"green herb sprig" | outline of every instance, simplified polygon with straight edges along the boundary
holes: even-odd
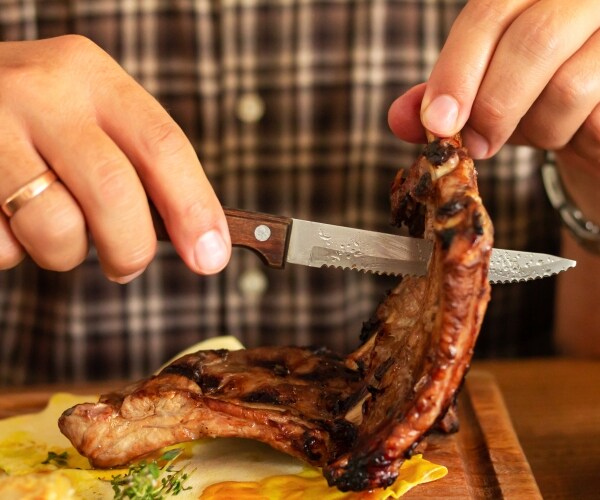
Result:
[[[114,476],[111,481],[115,500],[162,500],[168,495],[176,496],[182,491],[190,490],[192,486],[184,486],[190,474],[184,471],[185,468],[174,471],[173,462],[182,452],[181,447],[166,452],[157,460],[148,463],[144,461],[129,467],[128,473]],[[165,462],[163,466],[159,466],[158,462]],[[160,479],[161,473],[167,474]]]
[[[40,463],[45,464],[51,464],[55,465],[59,467],[66,467],[68,460],[68,455],[66,451],[58,454],[50,450],[46,459]]]

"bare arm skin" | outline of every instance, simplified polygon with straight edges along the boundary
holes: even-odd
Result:
[[[558,350],[565,354],[580,357],[600,357],[600,254],[594,254],[579,245],[567,230],[563,230],[561,254],[578,262],[576,268],[558,277],[555,313],[555,340]],[[596,223],[600,223],[600,167],[564,151],[559,157],[558,162],[565,187],[572,199],[588,218]]]

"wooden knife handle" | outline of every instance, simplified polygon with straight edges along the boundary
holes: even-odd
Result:
[[[231,238],[233,245],[248,248],[256,252],[268,266],[276,268],[284,268],[289,236],[293,218],[229,208],[224,208]],[[153,204],[150,204],[151,212],[157,238],[162,241],[171,241],[163,221]]]

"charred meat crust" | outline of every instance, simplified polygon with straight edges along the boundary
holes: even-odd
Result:
[[[474,165],[461,147],[459,137],[437,141],[429,154],[435,156],[436,165],[432,165],[425,155],[418,159],[407,174],[398,174],[392,188],[392,209],[397,221],[416,228],[413,218],[417,211],[404,208],[418,203],[424,208],[423,235],[434,240],[434,249],[427,278],[406,277],[378,308],[372,323],[383,325],[371,335],[376,339],[371,349],[360,352],[369,383],[380,390],[376,401],[367,401],[364,418],[358,433],[358,440],[352,450],[324,468],[328,481],[343,488],[368,489],[391,483],[402,460],[435,425],[451,406],[469,364],[475,342],[489,297],[487,274],[492,243],[492,226],[478,195]],[[373,376],[388,359],[393,359],[393,364],[379,381]],[[426,173],[434,179],[435,171],[446,171],[434,181],[430,189],[423,189]],[[448,416],[447,429],[452,427]]]
[[[438,167],[446,162],[455,154],[464,155],[464,150],[460,149],[460,146],[457,141],[450,141],[439,138],[435,138],[424,147],[423,155],[428,162],[434,167]]]
[[[388,293],[360,333],[361,347],[344,358],[322,348],[296,347],[260,348],[237,351],[202,351],[182,357],[155,376],[101,397],[99,403],[79,405],[64,412],[59,421],[60,429],[95,466],[110,467],[124,464],[164,446],[201,437],[238,436],[260,440],[279,450],[323,468],[327,481],[341,490],[361,491],[390,485],[396,479],[401,462],[410,455],[421,440],[436,426],[449,431],[455,429],[452,407],[469,364],[489,296],[487,274],[492,243],[492,227],[478,194],[473,164],[457,137],[438,139],[434,137],[410,169],[397,174],[391,189],[392,219],[398,225],[407,225],[412,234],[432,239],[434,246],[427,277],[406,277]]]

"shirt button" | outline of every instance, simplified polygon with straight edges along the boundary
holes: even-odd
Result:
[[[256,93],[246,93],[241,96],[238,101],[236,107],[236,114],[239,119],[240,120],[245,123],[254,123],[259,121],[264,116],[265,110],[265,101]]]
[[[267,278],[263,272],[256,268],[249,269],[242,273],[238,282],[238,287],[245,298],[250,299],[256,299],[261,297],[268,288],[268,282]]]

